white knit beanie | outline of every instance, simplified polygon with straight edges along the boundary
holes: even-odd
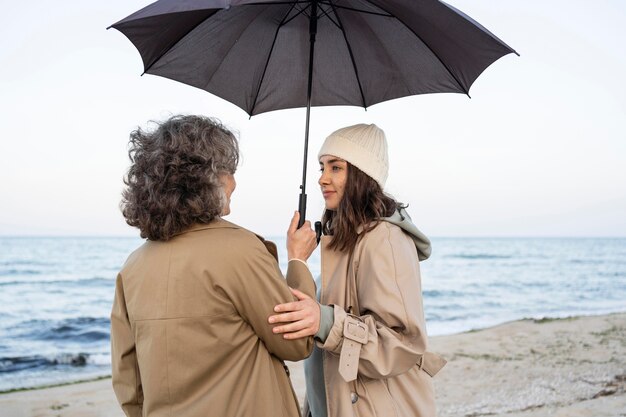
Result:
[[[337,130],[327,137],[318,154],[318,159],[325,155],[332,155],[345,160],[355,166],[375,180],[384,189],[389,167],[388,158],[386,137],[384,131],[374,124],[358,124]]]

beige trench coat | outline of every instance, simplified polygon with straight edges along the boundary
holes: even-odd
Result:
[[[431,378],[445,363],[443,359],[429,352],[425,354],[428,348],[422,301],[419,262],[415,245],[409,235],[396,225],[383,221],[358,242],[352,256],[328,249],[330,237],[324,236],[322,244],[322,277],[321,304],[334,305],[334,324],[324,344],[317,343],[323,350],[323,364],[328,412],[328,417],[432,417],[436,416],[433,385]]]
[[[207,225],[198,225],[166,242],[147,242],[131,254],[117,278],[115,299],[111,315],[111,339],[113,386],[118,400],[127,416],[168,416],[177,417],[200,416],[232,417],[241,416],[259,417],[300,416],[298,403],[282,360],[298,361],[307,357],[313,348],[311,337],[289,342],[280,335],[274,335],[267,319],[273,312],[274,306],[294,299],[288,288],[288,283],[314,297],[315,289],[310,272],[303,262],[290,261],[286,282],[275,258],[268,250],[275,251],[275,247],[252,233],[224,220],[219,219]]]

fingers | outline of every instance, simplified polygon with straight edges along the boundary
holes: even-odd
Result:
[[[295,211],[289,226],[288,233],[289,234],[293,234],[298,228],[298,224],[300,217],[300,213],[297,211]]]
[[[295,211],[290,223],[288,230],[288,234],[292,234],[295,233],[300,230],[313,231],[311,226],[311,222],[307,219],[300,228],[298,228],[298,224],[300,219],[300,215],[299,211]]]
[[[274,327],[272,330],[274,334],[284,334],[285,338],[289,339],[295,337],[291,337],[294,333],[298,333],[308,336],[315,335],[318,330],[318,328],[312,320],[301,320],[287,324]],[[296,338],[301,336],[297,336]]]
[[[305,307],[298,301],[293,301],[295,302],[291,302],[277,305],[274,307],[274,311],[278,313],[281,312],[287,312],[301,310]]]
[[[270,316],[268,319],[268,323],[278,323],[295,322],[301,320],[307,316],[306,312],[302,311],[295,311],[297,312],[292,312],[275,315]]]
[[[300,219],[300,213],[296,211],[290,223],[287,235],[287,243],[288,259],[299,259],[306,261],[315,249],[317,245],[316,235],[314,230],[311,227],[311,221],[305,221],[302,227],[298,228],[298,223]]]
[[[307,300],[311,300],[313,299],[306,294],[296,289],[292,288],[290,288],[291,291],[293,295],[297,297],[300,301]]]
[[[282,313],[300,311],[309,310],[314,308],[312,307],[317,307],[317,301],[313,300],[312,298],[296,289],[290,288],[293,294],[300,298],[299,301],[295,301],[287,303],[280,304],[275,306],[273,310],[277,313]]]
[[[286,322],[295,321],[315,314],[319,308],[317,302],[310,299],[307,301],[302,301],[287,303],[278,305],[273,309],[278,313],[282,313],[270,316],[268,320],[271,323]]]
[[[314,300],[298,290],[289,288],[293,294],[302,301],[299,301],[281,304],[276,306],[274,310],[282,313],[273,315],[268,318],[268,322],[274,324],[280,324],[272,329],[274,334],[283,334],[284,339],[295,339],[315,335],[319,329],[320,313],[319,304]]]

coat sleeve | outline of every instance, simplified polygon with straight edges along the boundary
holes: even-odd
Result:
[[[115,394],[126,416],[131,417],[142,417],[143,394],[137,359],[133,333],[127,312],[122,277],[118,274],[116,282],[116,290],[111,315],[111,350],[112,372],[112,383]]]
[[[233,255],[232,259],[228,260],[232,265],[233,275],[223,283],[223,289],[241,316],[251,327],[270,353],[283,360],[298,361],[308,357],[312,351],[314,342],[312,337],[290,340],[284,339],[283,335],[277,335],[272,332],[273,326],[268,323],[268,317],[274,313],[274,307],[278,304],[294,301],[296,297],[289,291],[289,286],[299,289],[311,297],[315,298],[315,285],[311,274],[306,264],[296,260],[289,262],[286,280],[281,271],[277,262],[257,238],[239,240],[236,252],[230,251]]]
[[[354,318],[365,323],[368,329],[367,342],[361,346],[358,367],[358,374],[375,379],[387,378],[406,372],[414,366],[426,350],[427,339],[423,311],[419,264],[415,247],[410,238],[404,234],[400,228],[382,223],[364,238],[358,262],[357,277],[357,294],[361,315]],[[334,324],[327,339],[321,347],[335,354],[340,354],[344,338],[344,327],[348,314],[341,306],[334,306]]]

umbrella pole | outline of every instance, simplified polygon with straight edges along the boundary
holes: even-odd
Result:
[[[300,187],[301,191],[299,198],[299,208],[300,218],[298,228],[302,226],[306,217],[306,204],[307,200],[306,189],[306,178],[308,151],[309,128],[310,120],[311,99],[312,85],[312,79],[315,41],[317,29],[317,0],[312,0],[311,5],[309,26],[310,38],[309,63],[308,76],[307,101],[306,119],[305,134],[304,149],[303,168],[302,183]]]

